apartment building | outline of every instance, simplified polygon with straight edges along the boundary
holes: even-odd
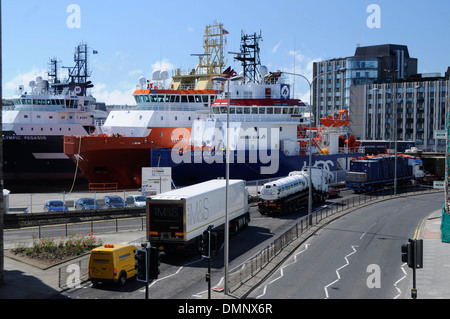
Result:
[[[445,125],[448,112],[448,99],[450,67],[444,77],[439,74],[417,74],[418,59],[410,57],[407,46],[386,44],[366,47],[357,47],[354,56],[323,61],[314,64],[313,93],[313,101],[315,120],[338,109],[348,109],[351,120],[350,133],[354,135],[361,140],[383,140],[392,141],[396,138],[400,141],[413,141],[419,149],[434,151],[441,151],[445,149],[445,141],[437,139],[435,134],[445,129]]]

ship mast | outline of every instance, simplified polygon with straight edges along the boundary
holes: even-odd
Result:
[[[196,68],[184,74],[183,75],[179,68],[175,70],[174,74],[172,76],[172,81],[171,88],[176,89],[194,89],[198,90],[213,89],[211,78],[218,75],[222,74],[225,66],[224,51],[224,37],[228,32],[223,29],[223,24],[220,23],[206,26],[203,44],[204,53],[200,54],[191,54],[199,57],[199,62]]]
[[[261,77],[258,68],[261,64],[259,52],[260,53],[259,41],[262,39],[261,30],[258,36],[257,33],[247,35],[241,30],[241,51],[242,55],[235,56],[235,60],[241,61],[242,63],[245,79],[247,79],[251,82],[257,82],[257,79]]]

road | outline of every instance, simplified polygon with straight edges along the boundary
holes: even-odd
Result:
[[[411,271],[401,262],[401,245],[407,243],[408,238],[413,238],[416,229],[424,217],[442,206],[442,193],[417,196],[413,196],[385,201],[355,211],[322,228],[315,236],[297,250],[273,275],[250,294],[249,298],[270,299],[297,299],[301,298],[320,299],[379,299],[410,298]]]
[[[190,299],[202,297],[206,295],[207,284],[205,278],[207,267],[207,259],[197,255],[188,257],[175,255],[167,256],[163,254],[161,258],[160,275],[157,281],[150,283],[149,294],[149,299]],[[231,270],[259,251],[277,236],[284,232],[295,220],[306,214],[306,209],[302,209],[288,216],[279,217],[261,216],[255,207],[251,207],[251,221],[249,226],[237,234],[230,237],[230,245],[229,266]],[[77,299],[89,299],[93,298],[106,299],[122,298],[129,299],[139,299],[144,298],[145,288],[143,284],[131,279],[124,288],[120,288],[110,284],[94,289],[90,283],[85,283],[81,289],[71,289],[64,293],[67,297]],[[223,250],[218,255],[212,257],[212,270],[211,275],[213,287],[221,281],[224,275]]]
[[[301,276],[300,286],[305,287],[299,290],[282,288],[286,293],[291,292],[290,298],[324,298],[324,287],[336,280],[336,269],[342,266],[345,262],[345,255],[348,259],[363,251],[359,248],[364,246],[361,239],[386,244],[394,239],[389,235],[382,235],[385,231],[379,228],[385,223],[391,223],[392,228],[398,222],[405,231],[413,231],[416,226],[420,216],[406,223],[402,220],[390,221],[385,208],[380,209],[377,203],[374,209],[371,205],[363,211],[369,211],[366,217],[361,217],[354,212],[341,220],[352,224],[340,226],[337,222],[332,224],[334,228],[328,227],[317,234],[314,239],[327,238],[322,242],[310,242],[307,251],[310,258],[302,259],[303,268],[309,269],[311,280]],[[207,264],[207,260],[198,256],[185,257],[181,256],[167,256],[163,255],[159,279],[150,285],[149,297],[153,299],[182,299],[205,298],[207,286],[205,279]],[[300,218],[306,214],[306,208],[289,215],[280,217],[261,216],[254,206],[251,211],[251,221],[248,228],[230,238],[230,270],[236,267],[266,246],[276,237],[281,234]],[[120,288],[113,285],[105,285],[94,289],[89,282],[83,284],[81,288],[71,289],[64,292],[65,297],[76,299],[143,299],[145,291],[143,284],[131,279],[125,287]],[[212,286],[217,285],[223,278],[223,252],[212,258]],[[352,191],[343,191],[340,198],[328,200],[325,204],[329,205],[355,196]],[[23,236],[25,231],[37,231],[29,229],[27,230],[12,230],[5,233],[5,237],[16,240],[15,236]],[[329,297],[333,298],[343,281],[335,283],[328,288]],[[267,286],[264,297],[275,298],[270,293],[281,296],[272,290],[276,287],[272,284]],[[396,258],[389,258],[398,261],[400,257],[398,245],[392,253]],[[262,293],[263,285],[249,297],[259,297]],[[408,235],[395,235],[400,238],[398,243],[407,241]],[[288,283],[287,287],[296,287],[298,278]],[[408,197],[406,206],[417,201],[414,197]],[[368,275],[365,268],[360,280],[366,279]],[[382,256],[386,249],[372,253]],[[113,232],[116,226],[112,224],[108,226]],[[62,234],[61,229],[57,229],[55,234]],[[383,236],[387,238],[378,239],[373,236]],[[324,259],[325,255],[329,257],[330,261]],[[442,195],[439,194],[435,197],[441,199]],[[297,258],[304,253],[298,252]],[[326,277],[317,274],[328,274]],[[381,269],[391,269],[385,266]],[[408,202],[408,198],[415,201]],[[387,234],[396,231],[390,230]],[[356,252],[351,248],[355,246]],[[333,235],[327,235],[330,231]],[[377,264],[374,260],[371,264]],[[285,269],[291,269],[290,265]],[[349,238],[342,243],[345,238]]]

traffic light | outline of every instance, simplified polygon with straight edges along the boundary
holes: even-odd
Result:
[[[422,269],[423,267],[423,240],[415,240],[414,246],[415,254],[415,265],[416,269]]]
[[[409,268],[419,269],[423,268],[423,240],[419,240],[409,239],[409,240],[408,244],[404,244],[401,248],[402,256],[401,258],[402,262],[406,262]]]
[[[402,262],[407,263],[408,267],[411,267],[412,269],[413,261],[413,252],[411,243],[410,242],[407,244],[403,244],[401,247],[401,253],[402,251],[401,260]]]
[[[209,257],[209,253],[210,237],[210,232],[209,228],[203,232],[202,235],[202,241],[201,245],[202,251],[202,255],[206,257]]]
[[[147,281],[147,250],[144,248],[145,249],[137,250],[135,254],[135,259],[136,277],[138,281],[148,282]]]
[[[149,278],[150,279],[157,279],[160,272],[159,268],[160,264],[160,254],[157,247],[152,247],[150,248],[149,249],[150,259]]]

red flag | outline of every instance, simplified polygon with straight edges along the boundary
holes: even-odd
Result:
[[[229,32],[227,30],[223,29],[223,34],[226,35],[224,34],[229,34]]]

